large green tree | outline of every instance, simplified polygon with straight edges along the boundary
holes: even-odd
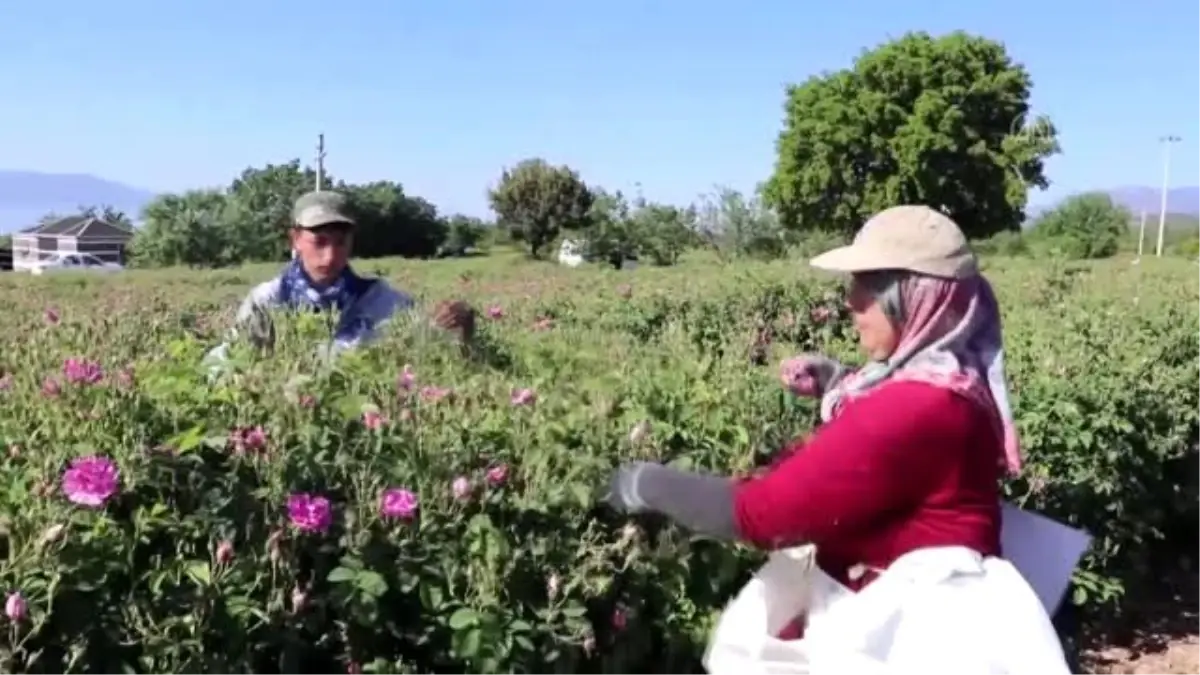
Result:
[[[290,249],[286,235],[292,219],[292,207],[297,197],[315,188],[316,172],[297,161],[246,169],[224,190],[193,191],[180,195],[162,195],[147,206],[142,214],[144,225],[135,235],[133,249],[135,263],[145,266],[186,265],[221,266],[248,262],[285,260]],[[405,194],[400,184],[382,181],[359,185],[342,182],[326,176],[326,185],[347,194],[358,223],[355,253],[361,257],[396,255],[419,257],[434,255],[445,239],[447,227],[431,203]]]
[[[861,55],[850,69],[814,77],[787,90],[784,128],[777,139],[777,163],[762,192],[788,229],[854,231],[872,214],[897,203],[920,203],[943,209],[973,238],[1020,227],[1029,188],[1047,187],[1042,161],[1059,150],[1053,125],[1045,118],[1029,119],[1030,76],[1023,66],[1014,62],[999,42],[958,32],[938,38],[914,32]]]
[[[511,169],[505,169],[496,187],[489,192],[489,200],[501,226],[507,229],[514,240],[525,242],[532,256],[538,259],[546,254],[546,248],[561,231],[586,228],[594,196],[576,172],[566,166],[553,166],[541,159],[526,159]]]
[[[141,267],[184,265],[202,267],[216,267],[237,262],[241,246],[236,242],[229,212],[231,205],[225,193],[220,190],[195,190],[180,194],[164,194],[155,198],[142,209],[142,226],[136,230],[130,246],[131,263]]]

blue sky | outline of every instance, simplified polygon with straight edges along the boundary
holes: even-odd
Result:
[[[650,198],[687,203],[717,183],[748,191],[771,172],[785,86],[819,71],[846,67],[862,49],[916,28],[937,34],[961,28],[1001,40],[1034,77],[1033,107],[1057,123],[1065,153],[1051,162],[1052,192],[1033,197],[1035,205],[1081,189],[1161,182],[1160,134],[1171,132],[1184,136],[1172,163],[1173,185],[1199,184],[1200,70],[1198,66],[1198,6],[1195,0],[1162,0],[1140,3],[1107,0],[867,1],[820,3],[751,0],[745,3],[671,0],[576,3],[544,0],[322,1],[210,0],[208,1],[7,2],[0,19],[0,168],[89,173],[157,191],[223,184],[244,167],[313,154],[317,132],[327,134],[329,171],[349,180],[392,179],[447,210],[486,215],[485,190],[504,166],[534,155],[576,167],[589,182],[629,190],[639,183]]]

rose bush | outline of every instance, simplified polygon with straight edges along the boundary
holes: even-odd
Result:
[[[239,294],[264,271],[209,273],[202,292],[193,274],[130,274],[115,278],[0,278],[12,328],[0,340],[0,440],[9,455],[0,475],[0,588],[7,596],[0,654],[7,672],[694,672],[716,615],[762,557],[743,548],[698,540],[653,518],[619,519],[596,505],[595,494],[617,462],[643,458],[729,472],[748,472],[814,421],[814,404],[784,393],[776,364],[799,351],[855,354],[836,285],[777,265],[616,272],[538,269],[536,274],[486,262],[407,264],[391,280],[434,299],[465,294],[491,318],[478,326],[482,355],[468,364],[453,346],[398,325],[380,345],[326,365],[314,353],[323,324],[308,317],[278,321],[279,347],[266,357],[235,345],[233,369],[214,379],[199,364],[203,351],[219,338]],[[1049,271],[1008,263],[992,273],[1004,307],[1015,403],[1029,458],[1027,471],[1006,487],[1014,500],[1090,528],[1098,539],[1079,575],[1076,602],[1114,603],[1129,575],[1147,574],[1180,523],[1196,515],[1196,481],[1181,481],[1196,453],[1196,307],[1179,291],[1185,267],[1125,269],[1111,262]]]

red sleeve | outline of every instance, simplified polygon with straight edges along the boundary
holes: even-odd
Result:
[[[764,549],[804,542],[820,543],[868,528],[880,514],[917,505],[959,461],[958,454],[967,442],[976,417],[971,402],[947,390],[921,382],[897,382],[884,385],[876,391],[848,404],[839,416],[816,431],[807,444],[762,475],[742,481],[736,490],[734,508],[740,538]]]

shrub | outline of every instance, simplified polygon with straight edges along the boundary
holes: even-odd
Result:
[[[0,338],[0,442],[9,459],[0,470],[1,591],[12,595],[9,628],[0,639],[0,668],[12,672],[693,672],[718,613],[762,557],[742,548],[693,538],[655,518],[620,519],[595,506],[595,493],[619,461],[649,459],[726,472],[746,472],[815,419],[812,406],[780,392],[773,363],[800,350],[819,350],[850,358],[855,349],[835,285],[798,277],[793,262],[638,270],[635,276],[455,261],[391,266],[393,282],[431,300],[451,287],[487,308],[480,332],[496,359],[466,364],[451,347],[399,328],[379,346],[323,367],[311,354],[323,325],[317,316],[278,322],[278,349],[262,358],[237,345],[233,371],[213,381],[197,364],[256,270],[211,274],[202,286],[192,274],[0,281],[16,329]],[[1195,482],[1179,480],[1196,451],[1195,305],[1182,303],[1184,263],[1141,269],[1139,303],[1124,295],[1130,266],[1039,269],[1017,260],[993,271],[1005,312],[1015,406],[1029,459],[1026,474],[1007,485],[1011,499],[1092,529],[1098,540],[1078,576],[1077,601],[1092,608],[1116,602],[1124,579],[1150,568],[1156,543],[1196,507]],[[746,354],[766,341],[769,368],[748,367]]]

